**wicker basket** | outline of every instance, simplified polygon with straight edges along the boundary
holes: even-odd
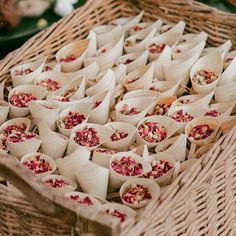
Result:
[[[68,202],[62,197],[56,196],[29,172],[24,169],[10,156],[0,156],[0,172],[2,176],[21,190],[25,195],[20,194],[12,187],[7,187],[0,183],[0,235],[42,235],[46,236],[59,235],[127,235],[131,236],[140,235],[236,235],[234,220],[236,214],[235,207],[235,192],[236,128],[233,128],[230,133],[222,137],[204,157],[200,159],[189,169],[183,173],[168,187],[163,192],[159,201],[153,201],[134,218],[120,225],[118,220],[100,213],[96,213],[82,206]],[[52,59],[59,48],[77,38],[84,38],[90,29],[96,26],[107,22],[118,17],[137,14],[141,9],[145,10],[145,20],[153,20],[159,16],[168,21],[178,22],[182,18],[187,24],[188,32],[206,31],[209,35],[209,44],[218,45],[231,38],[232,43],[236,47],[236,15],[222,12],[195,1],[177,0],[168,1],[162,0],[119,1],[115,0],[99,0],[95,1],[89,0],[87,4],[44,31],[35,36],[20,48],[10,54],[0,62],[0,80],[6,79],[10,81],[10,69],[18,64],[33,60],[45,55]],[[234,125],[235,119],[227,125],[227,129]]]

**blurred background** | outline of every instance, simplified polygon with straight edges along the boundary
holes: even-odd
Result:
[[[31,37],[35,34],[57,21],[62,17],[68,14],[75,8],[82,6],[87,0],[0,0],[0,60],[4,57],[10,52],[19,47]],[[228,12],[236,13],[236,9],[230,1],[220,0],[201,0],[199,1],[209,5]],[[234,0],[231,2],[235,2]]]

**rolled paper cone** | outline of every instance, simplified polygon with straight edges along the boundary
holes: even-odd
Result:
[[[220,123],[219,122],[216,118],[205,116],[203,117],[199,117],[193,120],[189,123],[188,124],[185,129],[185,133],[187,136],[190,142],[195,144],[198,146],[203,146],[209,144],[213,142],[220,127]],[[195,126],[200,125],[204,125],[204,124],[208,125],[213,131],[207,138],[198,140],[193,139],[189,137],[189,135],[191,131]]]
[[[52,61],[53,62],[45,63],[42,71],[43,72],[50,71],[61,72],[61,64],[57,64],[56,62]]]
[[[32,152],[30,153],[29,153],[25,155],[21,158],[20,162],[23,164],[25,161],[30,160],[36,156],[41,156],[39,157],[43,159],[47,162],[48,162],[51,168],[51,170],[41,173],[35,173],[39,179],[41,179],[46,176],[49,175],[51,175],[57,168],[57,166],[54,160],[49,156],[45,154],[38,152]]]
[[[45,176],[42,180],[46,185],[46,181],[53,179],[63,180],[67,183],[69,184],[62,187],[59,187],[55,188],[50,186],[54,192],[61,195],[65,195],[66,193],[74,191],[77,187],[77,186],[73,181],[68,178],[64,176],[58,175],[47,175],[49,176]]]
[[[13,118],[15,119],[11,119],[7,121],[0,126],[0,133],[9,126],[23,124],[21,123],[25,124],[26,129],[23,131],[28,131],[30,129],[31,121],[27,118]]]
[[[223,61],[219,51],[216,50],[199,59],[192,68],[190,72],[191,84],[192,82],[193,90],[197,93],[208,93],[212,91],[213,91],[217,84],[219,79],[219,77],[223,69]],[[211,83],[206,85],[202,85],[197,83],[193,80],[193,76],[200,70],[206,70],[214,73],[218,78],[214,81]]]
[[[176,32],[174,33],[178,33],[182,35],[185,29],[186,23],[183,21],[179,21],[176,25],[166,32],[165,31],[166,35],[168,33],[170,34]]]
[[[122,122],[110,122],[112,123],[107,123],[105,126],[113,130],[114,133],[117,129],[119,132],[123,132],[128,134],[127,137],[124,138],[117,141],[112,141],[111,139],[107,142],[104,143],[103,146],[108,148],[120,151],[127,151],[130,145],[135,141],[136,127],[132,125]]]
[[[19,65],[15,67],[11,70],[11,75],[13,87],[14,87],[25,84],[33,84],[34,79],[42,72],[43,68],[47,58],[45,57],[41,57],[43,58],[40,58],[34,62],[29,63],[21,65]],[[23,71],[27,70],[28,69],[32,70],[32,72],[28,74],[22,75],[16,75],[17,71]]]
[[[208,152],[213,146],[215,144],[209,144],[201,147],[195,152],[194,159],[198,159]]]
[[[6,80],[3,80],[0,84],[0,100],[4,101],[4,92],[5,84]]]
[[[97,38],[96,34],[92,29],[89,33],[88,37],[86,38],[89,39],[89,43],[87,48],[85,57],[91,57],[95,56],[97,49]]]
[[[178,93],[180,89],[180,86],[181,82],[175,82],[175,85],[169,89],[165,91],[160,94],[160,97],[173,96],[177,96]]]
[[[100,101],[102,102],[96,107],[91,110],[89,114],[89,118],[88,120],[90,123],[105,124],[107,121],[109,117],[109,112],[111,97],[111,92],[109,91],[105,91],[101,93],[98,93],[92,97],[91,98],[93,102]]]
[[[178,106],[176,107],[171,107],[168,111],[168,116],[174,120],[171,116],[175,113],[182,110],[184,115],[185,114],[187,113],[187,114],[193,117],[193,119],[198,118],[196,117],[204,116],[204,115],[207,111],[207,109],[202,107],[192,106]],[[187,122],[180,122],[176,121],[180,126],[179,130],[177,131],[180,133],[184,133],[184,132],[186,125],[191,121]]]
[[[136,179],[146,173],[150,171],[151,171],[151,167],[149,163],[143,158],[136,154],[132,152],[120,152],[118,153],[113,155],[110,160],[109,171],[110,169],[109,182],[109,192],[112,192],[117,189],[121,187],[124,182],[131,179]],[[113,161],[117,159],[121,159],[123,157],[132,157],[134,160],[142,165],[143,169],[142,173],[138,175],[132,176],[126,176],[119,174],[113,169],[111,165]]]
[[[10,107],[9,109],[9,103],[0,100],[0,115],[1,113],[0,118],[0,125],[2,125],[7,119]]]
[[[124,80],[124,84],[125,88],[129,91],[133,90],[142,89],[146,86],[150,85],[152,83],[154,75],[154,63],[149,64],[149,65],[141,67],[141,68],[131,72],[126,76]],[[129,82],[133,80],[136,80],[132,82]]]
[[[86,165],[89,160],[90,155],[90,151],[85,148],[79,148],[72,152],[71,154],[61,158],[56,159],[56,161],[58,168],[60,174],[67,177],[76,183],[78,183],[78,181],[76,177],[76,173],[78,168],[81,168]]]
[[[141,22],[139,23],[131,28],[130,28],[128,32],[130,34],[128,35],[133,35],[137,34],[141,32],[142,33],[144,29],[146,29],[154,23],[152,22]],[[148,32],[149,34],[149,31]]]
[[[232,116],[230,116],[222,121],[221,124],[221,130],[222,130],[224,134],[228,132],[230,130],[236,125],[236,115]]]
[[[145,87],[146,89],[153,90],[158,92],[165,96],[172,96],[176,95],[178,88],[180,83],[173,81],[156,81],[158,82],[154,82],[150,85]],[[165,92],[167,93],[164,93]]]
[[[146,122],[156,122],[159,124],[163,125],[165,130],[167,134],[165,138],[161,142],[171,137],[173,135],[180,129],[180,125],[175,121],[170,118],[165,116],[158,115],[156,116],[151,116],[143,118],[138,124],[137,126],[137,130],[136,141],[138,145],[143,144],[147,144],[148,148],[152,148],[156,146],[159,142],[148,142],[145,140],[139,135],[138,128],[140,125]]]
[[[188,169],[193,165],[198,162],[200,161],[197,159],[190,159],[188,160],[187,160],[181,163],[180,166],[180,173],[181,173],[186,170]]]
[[[143,145],[140,145],[130,151],[133,152],[142,157],[146,160],[148,160],[146,161],[150,160],[148,149],[148,146],[145,144],[141,144]]]
[[[230,52],[226,55],[224,62],[224,69],[226,69],[231,63],[234,58],[235,58],[236,54],[236,50],[234,50]]]
[[[0,132],[0,146],[1,144],[0,150],[0,154],[7,154],[9,152],[9,148],[6,142],[5,142],[6,140],[6,136],[4,134]],[[0,178],[0,181],[2,181],[2,178]]]
[[[174,156],[176,161],[183,161],[186,159],[187,143],[187,136],[184,134],[180,134],[180,135],[167,139],[157,145],[155,149],[156,153],[159,154],[163,153],[164,154],[169,154],[170,156]],[[170,147],[167,146],[171,145]],[[168,147],[167,149],[164,148]]]
[[[148,97],[144,98],[138,97],[139,98],[135,98],[127,99],[118,103],[115,108],[116,110],[116,121],[118,121],[128,123],[133,125],[137,125],[137,124],[141,119],[145,117],[145,116],[152,106],[155,98],[151,97],[147,98]],[[140,113],[133,115],[126,115],[121,113],[120,111],[125,104],[126,104],[130,107],[135,107],[139,109],[140,111]]]
[[[114,73],[115,71],[116,79],[116,85],[118,85],[122,83],[123,79],[126,75],[127,71],[127,66],[123,64],[119,64],[117,67],[113,68]]]
[[[91,195],[80,192],[75,191],[73,192],[69,192],[65,194],[65,197],[71,199],[71,197],[75,197],[78,196],[82,199],[88,198],[90,199],[92,203],[91,208],[92,206],[95,211],[99,211],[101,207],[101,203],[95,198],[92,196]],[[91,205],[87,205],[85,206],[89,206]]]
[[[224,85],[233,81],[234,81],[234,79],[236,72],[236,57],[235,57],[225,71],[219,76],[219,80],[217,85],[222,86],[220,85]]]
[[[161,191],[159,185],[152,180],[148,179],[144,179],[138,178],[136,179],[131,179],[126,181],[121,187],[119,193],[120,193],[120,197],[122,201],[123,204],[129,207],[134,208],[136,209],[141,208],[148,204],[149,201],[153,199],[158,199],[160,195]],[[148,192],[151,196],[151,199],[142,201],[139,203],[130,204],[123,199],[123,195],[125,191],[133,185],[136,185],[134,184],[138,184],[147,188],[148,188]]]
[[[141,37],[143,36],[138,34],[134,35],[133,35],[127,38],[124,44],[124,50],[125,48],[126,53],[132,53],[142,51],[144,51],[147,44],[150,40],[151,39],[152,39],[156,31],[156,29],[154,29],[144,38]],[[142,41],[133,46],[126,46],[125,43],[128,41],[134,41],[132,40],[136,41],[137,39],[142,40]]]
[[[59,114],[59,109],[58,104],[52,101],[44,101],[40,100],[38,101],[31,101],[28,106],[34,122],[36,125],[43,121],[51,128],[49,129],[55,130],[56,128],[56,120]]]
[[[8,100],[10,105],[10,117],[13,118],[19,117],[23,117],[29,114],[29,108],[27,107],[19,107],[13,106],[10,102],[10,98],[16,93],[23,92],[30,93],[35,96],[36,96],[37,100],[41,100],[42,99],[46,96],[47,92],[47,90],[39,86],[35,85],[20,85],[11,90],[8,96]]]
[[[89,39],[83,39],[85,40],[81,40],[75,41],[65,46],[59,50],[56,54],[56,58],[57,62],[61,64],[61,67],[63,72],[71,72],[79,70],[82,66],[83,60],[85,58],[88,48],[90,41]],[[69,56],[71,56],[75,57],[75,60],[67,62],[60,61],[63,59]]]
[[[197,34],[186,34],[182,36],[181,41],[187,43],[191,44],[195,44],[195,43],[197,44],[204,41],[206,42],[208,37],[208,34],[205,32],[203,31]]]
[[[108,69],[106,73],[104,75],[102,79],[95,85],[91,87],[86,90],[86,94],[89,96],[92,96],[105,91],[109,88],[110,91],[112,92],[114,90],[116,81],[116,76],[114,72],[110,69]]]
[[[139,90],[135,90],[128,92],[124,95],[123,100],[134,98],[143,97],[151,97],[155,98],[160,94],[156,91],[154,91],[146,89],[141,89]]]
[[[83,191],[84,192],[90,194],[94,196],[97,196],[103,199],[106,199],[108,185],[109,175],[109,170],[94,163],[90,161],[88,161],[86,165],[85,164],[82,168],[78,168],[78,171],[76,172],[76,176],[81,187]]]
[[[120,64],[125,64],[127,67],[127,73],[129,73],[134,70],[138,69],[143,66],[146,65],[148,57],[148,53],[149,54],[147,50],[143,51],[145,52],[136,52],[124,55],[125,56],[120,57],[116,63],[117,67]],[[127,60],[131,60],[131,62],[127,63]]]
[[[46,123],[42,121],[38,124],[38,128],[41,140],[42,140],[42,143],[41,148],[42,152],[50,156],[55,160],[63,156],[67,147],[68,143],[68,138],[65,137],[57,133],[52,131],[47,125]]]
[[[82,103],[74,105],[68,107],[60,113],[56,119],[57,126],[59,130],[59,132],[63,135],[67,137],[70,137],[71,132],[74,127],[69,129],[65,128],[65,124],[63,122],[63,117],[67,116],[69,112],[77,112],[81,115],[84,115],[85,119],[81,122],[84,123],[86,123],[88,119],[90,111],[91,111],[93,104],[90,102],[85,102],[83,103]]]
[[[33,152],[37,152],[42,142],[42,141],[38,135],[36,135],[36,136],[30,139],[26,140],[22,142],[12,143],[7,137],[7,144],[9,148],[10,154],[18,158],[20,158],[29,153]],[[11,136],[10,134],[9,138]]]
[[[217,86],[214,91],[215,93],[215,99],[217,103],[234,102],[235,102],[236,96],[236,83],[234,82],[230,82],[224,85],[218,86]]]

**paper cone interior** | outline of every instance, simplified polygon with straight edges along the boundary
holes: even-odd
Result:
[[[149,157],[148,146],[145,144],[141,144],[143,145],[140,145],[130,151],[134,153],[135,153],[140,156],[144,158],[145,160],[149,161],[150,158]]]
[[[92,57],[95,56],[97,49],[97,38],[96,34],[92,29],[89,33],[89,34],[87,38],[89,41],[88,48],[87,46],[86,55],[84,56],[88,57]]]
[[[235,58],[236,54],[236,50],[234,50],[230,52],[226,55],[224,62],[224,69],[226,69],[231,63],[234,58]]]
[[[197,34],[186,34],[182,36],[181,41],[181,42],[191,44],[197,44],[204,41],[206,42],[208,37],[208,34],[205,32],[203,31]]]
[[[0,125],[4,123],[7,119],[10,107],[9,109],[9,103],[0,100],[0,115],[1,113],[0,118]]]
[[[218,83],[219,86],[222,85],[229,83],[233,81],[236,73],[236,56],[231,62],[230,64],[224,72],[220,75]]]
[[[45,63],[43,68],[42,72],[50,71],[61,72],[61,64],[57,64],[56,62],[52,61],[51,62]]]
[[[9,152],[9,148],[6,142],[6,136],[4,134],[0,133],[0,154],[7,154]],[[1,181],[3,179],[1,178],[0,178]]]
[[[151,97],[155,98],[160,94],[156,91],[145,89],[141,89],[139,90],[135,90],[127,92],[123,97],[123,100],[134,98],[145,97]]]

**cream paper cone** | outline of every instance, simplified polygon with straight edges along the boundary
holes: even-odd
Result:
[[[42,179],[44,177],[53,173],[57,168],[57,166],[54,160],[49,156],[39,152],[32,152],[30,153],[29,153],[23,156],[20,161],[23,164],[26,160],[30,160],[36,156],[41,156],[39,157],[43,159],[47,162],[49,162],[51,169],[52,170],[42,173],[36,173],[38,174],[34,173],[36,174],[38,178]]]
[[[209,144],[201,147],[195,152],[194,157],[195,158],[197,159],[201,157],[205,154],[212,148],[214,144]]]
[[[125,138],[118,141],[111,141],[111,139],[107,142],[104,143],[103,146],[108,148],[120,151],[127,151],[129,147],[135,140],[136,129],[135,126],[122,122],[110,122],[112,123],[107,123],[105,126],[113,130],[114,133],[117,130],[121,132],[129,133],[127,134],[129,135]]]
[[[180,41],[184,43],[193,44],[197,44],[204,41],[206,42],[208,37],[208,34],[205,32],[203,31],[197,34],[185,34],[182,36]]]
[[[178,161],[183,161],[186,159],[187,143],[187,136],[184,134],[180,134],[180,135],[167,139],[157,145],[155,149],[156,153],[159,154],[163,153],[164,154],[168,154],[171,156],[175,157],[175,160]],[[162,150],[169,146],[170,144],[171,146],[165,150]]]
[[[91,57],[95,56],[97,49],[97,38],[96,34],[92,29],[89,33],[89,35],[87,37],[88,40],[90,40],[87,48],[85,57]]]
[[[1,113],[0,118],[0,125],[2,125],[7,119],[10,107],[9,109],[9,103],[0,100],[0,115]]]
[[[56,159],[56,161],[58,168],[60,174],[67,177],[76,183],[78,183],[75,173],[76,173],[78,168],[82,168],[85,164],[86,165],[89,160],[90,155],[90,151],[85,148],[79,148],[72,152],[71,154],[61,158]]]
[[[83,39],[85,40],[81,40],[75,41],[65,46],[59,50],[56,54],[56,58],[57,62],[61,64],[63,73],[64,72],[72,72],[80,69],[82,65],[84,59],[86,55],[90,41],[89,39]],[[74,61],[68,62],[61,62],[61,58],[62,58],[72,55],[76,58]]]
[[[109,175],[109,170],[94,163],[88,160],[87,164],[82,167],[77,169],[76,176],[81,187],[84,192],[90,194],[94,196],[97,196],[103,199],[106,199],[108,185]]]
[[[150,201],[153,199],[158,199],[160,195],[161,191],[161,190],[158,184],[153,181],[153,180],[137,178],[138,179],[131,179],[126,181],[121,187],[120,191],[119,191],[121,199],[123,204],[132,208],[139,209],[137,208],[141,208],[147,205],[149,201]],[[148,188],[148,192],[150,193],[151,197],[151,199],[149,200],[145,200],[139,203],[133,204],[131,204],[125,201],[122,197],[127,188],[128,188],[135,184],[139,184]]]
[[[42,141],[38,135],[37,135],[33,138],[26,140],[22,142],[14,143],[9,140],[9,136],[10,137],[14,134],[12,134],[8,136],[7,140],[7,144],[9,148],[10,152],[10,154],[18,158],[20,158],[25,155],[31,152],[37,152],[42,142]]]
[[[235,57],[227,68],[219,77],[218,85],[220,85],[218,86],[224,85],[233,81],[236,74],[236,57]]]
[[[46,181],[52,179],[57,179],[61,180],[61,179],[68,183],[69,184],[63,187],[53,188],[55,187],[50,186],[55,193],[62,195],[66,194],[66,193],[74,191],[77,187],[77,186],[73,181],[68,178],[64,176],[58,175],[47,175],[49,176],[45,176],[42,180],[46,185]]]
[[[135,90],[127,92],[123,97],[123,100],[134,98],[145,97],[151,97],[155,98],[160,94],[156,91],[154,91],[146,89],[141,89],[139,90]]]
[[[182,113],[186,113],[192,116],[193,118],[194,119],[201,116],[205,116],[204,115],[207,111],[207,109],[202,107],[192,106],[178,106],[176,107],[171,107],[168,112],[168,116],[171,118],[172,115],[177,112],[181,110],[184,112]],[[178,132],[183,133],[185,133],[184,132],[186,125],[190,122],[179,122],[175,121],[180,125],[180,128]],[[172,119],[174,120],[173,117]]]
[[[156,31],[156,29],[153,29],[144,39],[143,36],[138,34],[134,35],[131,36],[126,39],[124,43],[124,48],[127,54],[128,53],[132,53],[140,51],[144,51],[145,48],[147,44],[153,37]],[[131,41],[137,42],[135,41],[140,40],[142,41],[134,44],[136,45],[132,46],[126,46],[126,42]]]
[[[185,129],[185,133],[187,136],[190,142],[191,142],[197,145],[198,146],[203,146],[208,144],[212,142],[213,142],[220,127],[220,125],[219,121],[215,118],[206,116],[207,117],[199,117],[193,120],[187,125]],[[202,125],[205,124],[209,125],[210,128],[214,129],[213,133],[208,137],[202,140],[196,140],[189,138],[189,134],[193,127],[194,127],[197,125]]]
[[[101,104],[95,108],[93,108],[90,112],[88,121],[91,123],[101,124],[105,124],[107,121],[109,117],[109,110],[111,98],[111,92],[109,91],[103,91],[105,92],[98,93],[92,97],[91,98],[92,102],[101,101]]]
[[[59,130],[60,133],[65,136],[68,137],[70,136],[71,132],[74,127],[70,129],[67,129],[62,126],[64,125],[63,121],[62,121],[65,116],[68,115],[69,112],[77,112],[84,115],[85,119],[82,123],[86,123],[88,119],[90,111],[91,111],[93,104],[89,102],[85,102],[83,103],[82,103],[74,105],[68,107],[59,114],[56,120],[57,126]]]
[[[206,94],[212,91],[213,91],[217,84],[219,79],[219,77],[223,69],[223,61],[221,56],[219,52],[216,50],[199,59],[192,68],[190,72],[190,77],[194,92],[199,93],[204,93]],[[193,80],[193,76],[200,70],[205,70],[209,71],[214,72],[218,79],[217,79],[211,83],[206,85],[202,85],[198,84]]]
[[[54,102],[40,100],[38,101],[31,101],[29,104],[29,109],[32,116],[33,120],[36,125],[43,121],[51,128],[49,129],[55,130],[56,128],[56,120],[59,114],[59,109],[58,105]],[[49,106],[47,107],[44,106]],[[50,109],[48,108],[49,107],[50,107]]]
[[[154,98],[153,97],[145,98],[137,97],[139,98],[135,98],[127,99],[118,103],[115,108],[116,112],[116,121],[118,121],[128,123],[133,125],[137,125],[138,122],[143,118],[144,118],[147,113],[153,104],[154,100]],[[125,104],[126,104],[130,107],[137,107],[140,111],[141,112],[135,115],[126,115],[121,113],[120,111]]]
[[[148,52],[147,50],[143,52],[138,52],[127,54],[119,58],[117,62],[116,63],[117,67],[120,64],[125,64],[125,63],[128,59],[133,60],[131,63],[126,64],[127,68],[127,73],[129,73],[134,70],[138,69],[143,66],[146,65],[148,57]]]
[[[61,72],[61,64],[55,63],[57,62],[52,61],[52,62],[45,63],[43,68],[42,72],[50,71]]]
[[[184,31],[186,24],[184,21],[180,21],[175,25],[174,25],[171,29],[164,33],[167,33],[165,34],[170,33],[170,34],[173,33],[178,33],[182,35]]]
[[[151,148],[155,147],[159,142],[148,142],[145,140],[139,135],[138,128],[140,125],[146,122],[156,122],[163,125],[167,134],[166,138],[163,140],[161,142],[169,138],[173,135],[180,129],[180,125],[169,117],[157,115],[158,116],[152,116],[146,117],[139,122],[137,126],[137,130],[136,141],[138,145],[143,144],[147,144],[148,147]]]
[[[234,51],[229,52],[226,56],[224,60],[224,69],[226,69],[231,63],[234,58],[235,58],[236,54],[236,50],[232,50]]]
[[[3,80],[0,84],[0,100],[4,100],[4,92],[5,84],[6,80]]]
[[[19,65],[15,67],[11,70],[11,75],[13,86],[14,87],[25,84],[33,84],[34,79],[42,72],[43,68],[47,58],[45,57],[41,57],[43,58],[40,58],[34,62],[29,63],[21,65]],[[26,75],[16,75],[16,71],[19,70],[27,70],[25,69],[30,69],[34,71]]]
[[[124,84],[125,88],[129,91],[133,90],[142,89],[146,86],[150,85],[152,83],[154,75],[154,63],[152,63],[150,64],[142,67],[134,71],[133,71],[126,76],[124,80]],[[139,78],[135,81],[130,83],[133,79],[137,79],[135,78]]]
[[[71,199],[72,196],[74,197],[78,196],[82,199],[87,198],[85,197],[89,197],[92,202],[91,208],[92,206],[95,211],[99,211],[101,207],[101,203],[95,198],[92,196],[91,195],[80,192],[74,191],[76,192],[69,192],[65,194],[65,197],[70,199],[73,201],[75,200]],[[82,204],[81,203],[78,202],[78,204]],[[84,205],[84,204],[82,205],[86,206],[88,205]],[[88,207],[90,207],[89,205]]]
[[[111,192],[121,187],[122,184],[126,181],[132,179],[136,179],[151,170],[151,167],[147,161],[138,155],[134,153],[130,152],[122,152],[115,154],[111,157],[110,162],[109,168],[110,172],[109,183],[109,191]],[[141,164],[143,168],[143,173],[139,175],[133,176],[125,176],[121,175],[114,171],[114,170],[111,166],[111,165],[114,160],[118,160],[125,156],[126,157],[131,157],[137,162]]]
[[[11,90],[8,96],[8,101],[11,101],[10,100],[11,96],[17,93],[22,92],[32,93],[32,95],[36,96],[38,101],[39,100],[43,99],[46,95],[47,93],[47,90],[39,86],[35,85],[20,85]],[[10,105],[10,117],[12,118],[19,117],[23,117],[29,114],[29,108],[27,107],[18,107],[14,106],[9,102]]]
[[[84,123],[75,127],[72,131],[70,136],[69,143],[67,151],[68,154],[72,152],[80,147],[85,147],[90,151],[94,150],[95,149],[99,146],[101,145],[108,140],[111,135],[112,135],[113,131],[104,126],[90,123]],[[90,128],[94,128],[97,132],[97,134],[99,138],[99,144],[95,146],[90,147],[82,146],[78,144],[74,141],[74,137],[76,136],[76,132],[86,127]]]
[[[226,84],[225,85],[217,86],[214,91],[215,93],[215,99],[217,103],[234,102],[235,102],[236,96],[236,81],[234,81]]]
[[[148,150],[148,146],[145,144],[141,144],[143,145],[140,145],[131,150],[131,152],[132,152],[144,158],[145,160],[149,161],[150,159],[150,158]]]
[[[55,160],[63,156],[67,147],[68,143],[68,139],[65,137],[57,133],[52,131],[46,124],[45,122],[41,122],[38,124],[38,128],[41,140],[42,140],[42,143],[41,148],[42,152],[50,156]]]
[[[116,78],[116,85],[120,85],[121,84],[123,80],[126,75],[127,71],[127,65],[121,64],[120,64],[116,67],[115,67],[111,69],[115,72]]]
[[[4,134],[0,133],[0,145],[4,144],[4,145],[4,148],[0,147],[0,154],[7,154],[9,152],[9,148],[6,142],[6,144],[3,143],[5,143],[6,139],[6,136]],[[0,181],[2,181],[2,178],[0,178]]]
[[[89,96],[92,96],[105,91],[109,88],[109,89],[111,92],[113,91],[115,87],[116,77],[115,73],[110,69],[108,69],[101,80],[95,85],[91,87],[86,90],[86,94]]]
[[[177,95],[177,91],[179,86],[179,83],[174,81],[158,81],[151,84],[151,85],[146,87],[146,89],[148,89],[156,91],[161,93],[163,97],[164,96],[173,96]]]

